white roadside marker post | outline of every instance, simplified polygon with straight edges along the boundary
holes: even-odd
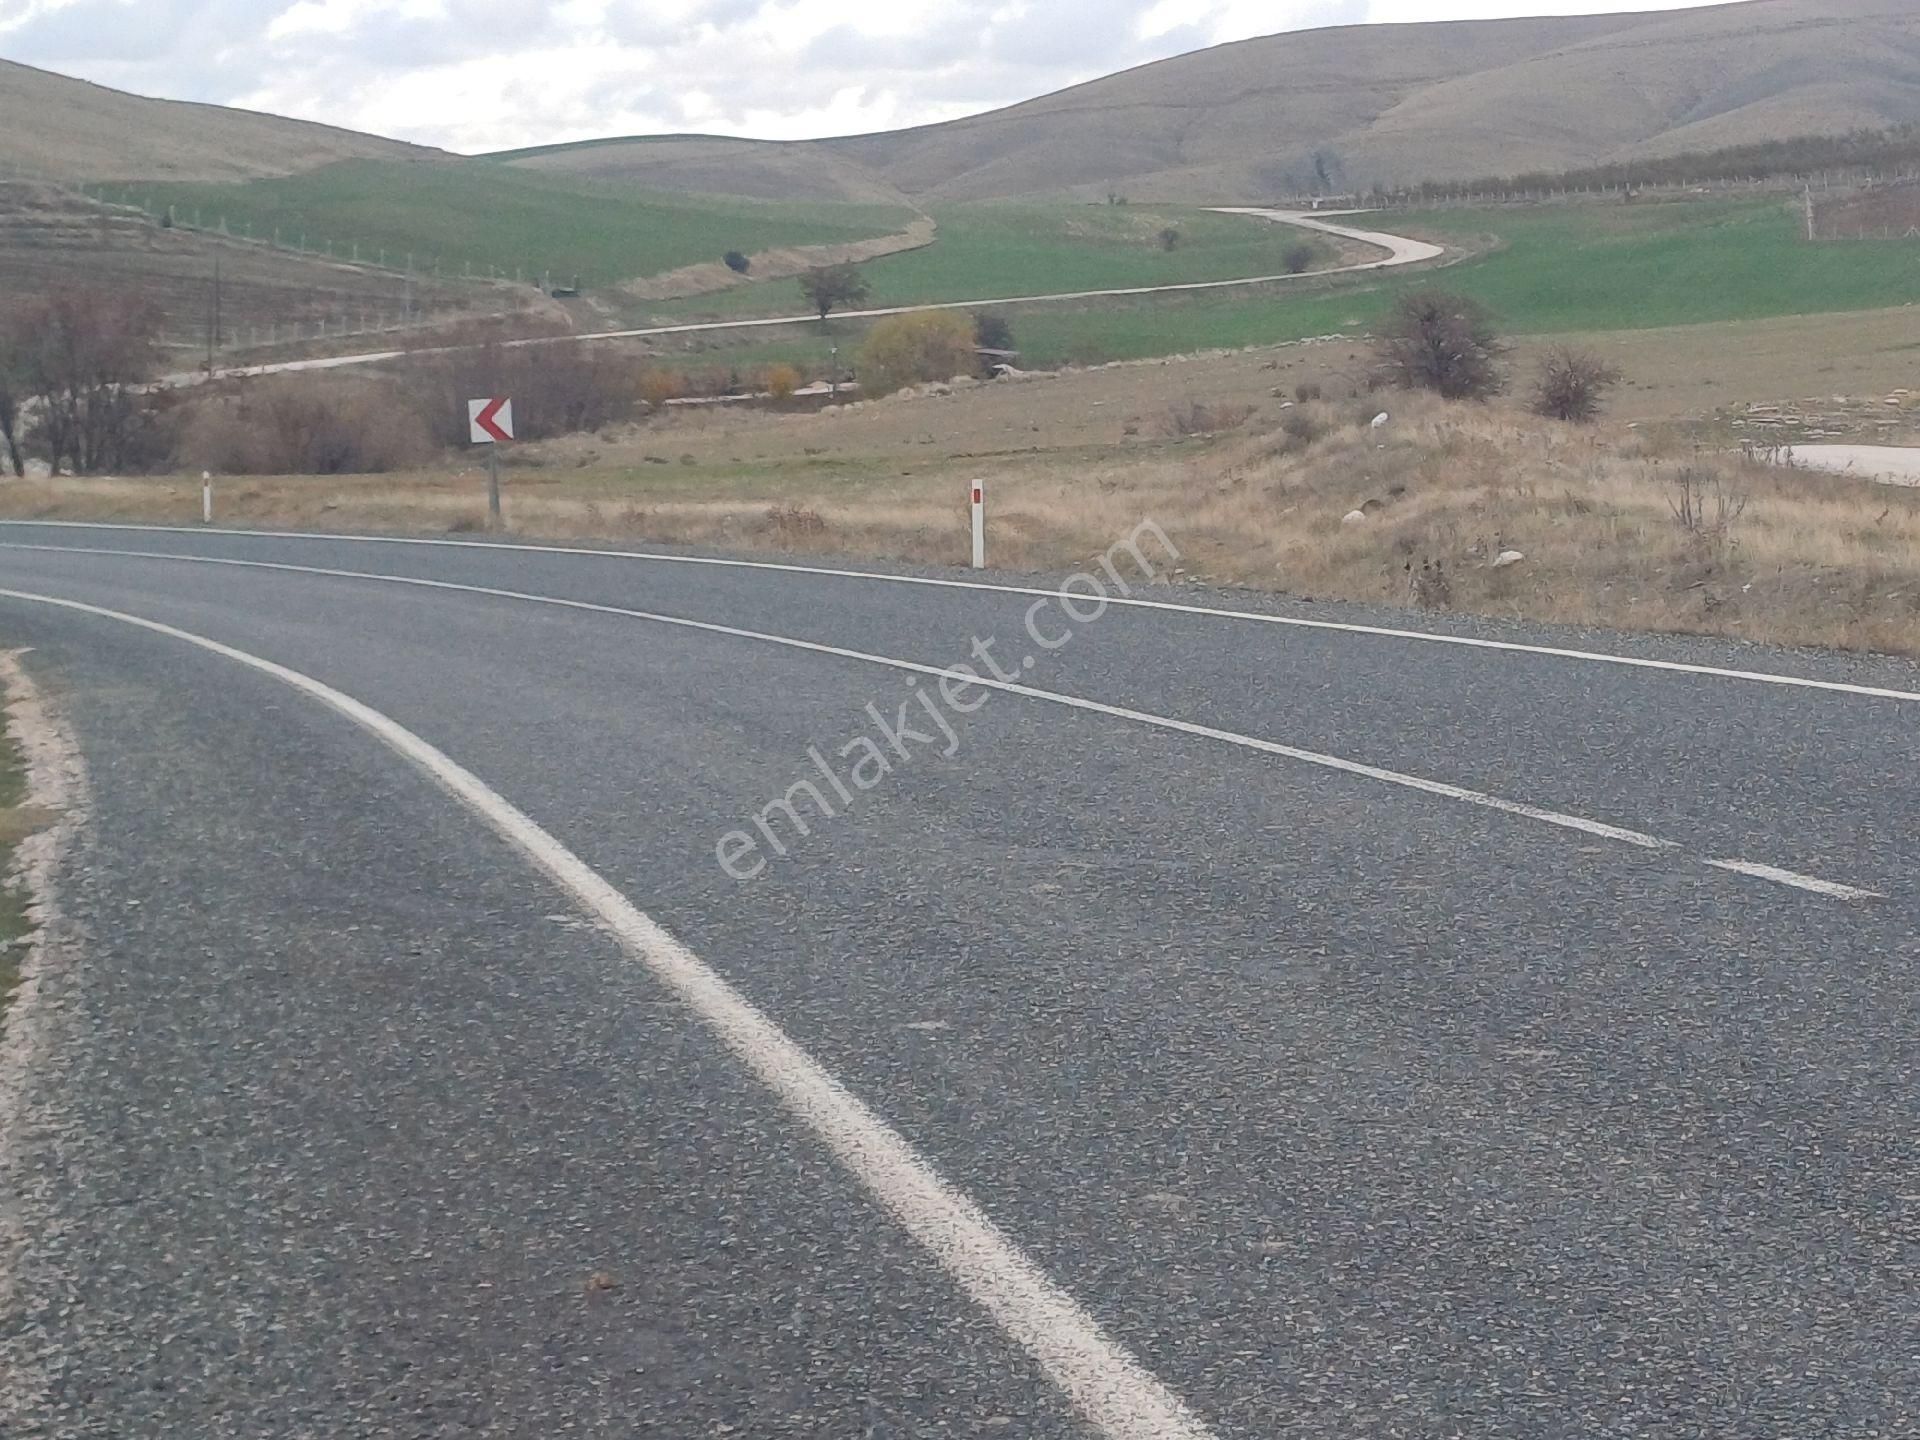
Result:
[[[972,548],[972,566],[976,569],[984,569],[986,565],[985,554],[985,480],[974,480],[971,489]]]
[[[203,524],[211,525],[213,518],[213,489],[210,471],[203,471]]]

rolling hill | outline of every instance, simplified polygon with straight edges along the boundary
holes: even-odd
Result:
[[[74,182],[151,181],[232,181],[297,173],[341,160],[445,158],[440,152],[339,128],[219,106],[145,98],[0,59],[0,175]]]
[[[605,140],[531,148],[490,157],[522,168],[555,174],[625,182],[656,190],[721,194],[752,199],[824,201],[902,207],[912,204],[898,188],[855,160],[835,153],[829,145],[805,143],[782,144],[726,137],[686,135]]]
[[[690,165],[687,137],[606,141],[512,158],[518,164],[591,166],[598,174],[644,176],[647,184],[727,192],[821,194],[820,185],[845,184],[849,164],[868,180],[927,201],[1120,192],[1139,200],[1202,202],[1569,168],[1622,159],[1920,121],[1920,7],[1908,0],[1750,0],[1706,9],[1582,17],[1341,27],[1254,39],[1179,56],[988,114],[917,129],[799,144],[735,141]]]

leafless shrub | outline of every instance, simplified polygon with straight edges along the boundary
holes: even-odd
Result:
[[[186,467],[234,475],[294,475],[377,474],[418,467],[430,460],[434,447],[427,425],[411,399],[377,383],[309,376],[289,376],[247,383],[234,393],[209,397],[193,406],[182,425],[176,458]]]
[[[1677,523],[1694,539],[1707,543],[1726,543],[1733,526],[1746,511],[1751,497],[1747,491],[1729,485],[1724,475],[1718,471],[1685,465],[1672,477],[1668,498],[1669,506]]]
[[[1254,412],[1251,405],[1188,400],[1170,408],[1163,422],[1164,433],[1173,438],[1190,438],[1224,433],[1236,429],[1247,421]]]
[[[768,524],[773,533],[784,541],[809,541],[818,539],[826,534],[828,527],[824,518],[815,510],[790,503],[769,508],[766,514]]]
[[[1311,269],[1318,256],[1318,249],[1310,242],[1300,242],[1289,247],[1283,254],[1283,262],[1288,274],[1301,274]]]
[[[1313,412],[1301,409],[1292,409],[1283,415],[1280,426],[1288,442],[1286,450],[1304,450],[1327,434],[1329,427]]]
[[[670,401],[684,395],[686,387],[684,377],[673,371],[656,368],[649,368],[641,374],[638,384],[639,395],[652,410],[660,410]]]
[[[1574,423],[1591,423],[1599,414],[1606,393],[1623,379],[1619,369],[1592,353],[1565,346],[1556,346],[1543,357],[1536,372],[1530,406],[1534,413],[1553,419]]]
[[[1450,292],[1427,289],[1407,292],[1399,297],[1374,344],[1379,372],[1400,388],[1432,391],[1448,399],[1486,400],[1503,392],[1507,380],[1500,364],[1508,349],[1498,336],[1486,311],[1476,301]]]
[[[1405,567],[1409,580],[1409,596],[1415,605],[1423,609],[1444,609],[1450,607],[1452,600],[1451,582],[1445,570],[1443,560],[1424,559],[1417,567],[1410,561]]]
[[[1324,393],[1323,387],[1318,381],[1303,381],[1296,384],[1294,394],[1296,401],[1303,404],[1321,399]]]
[[[445,446],[465,445],[468,440],[467,401],[484,396],[510,396],[513,401],[517,439],[533,441],[598,429],[633,418],[639,396],[638,377],[632,360],[579,344],[511,348],[495,345],[464,352],[417,360],[404,372],[404,384],[414,397],[436,441]]]

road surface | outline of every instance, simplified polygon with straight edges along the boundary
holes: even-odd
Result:
[[[849,320],[875,319],[920,311],[1012,307],[1077,301],[1232,289],[1395,268],[1442,258],[1443,246],[1336,224],[1328,217],[1369,212],[1322,212],[1317,214],[1265,208],[1229,208],[1218,211],[1299,226],[1381,248],[1388,253],[1373,260],[1301,274],[1285,273],[1212,281],[1063,292],[840,311],[837,318]],[[821,323],[815,313],[808,314],[701,322],[527,338],[505,342],[507,349],[602,341],[666,337],[720,331],[762,329]],[[454,346],[429,349],[395,349],[228,368],[216,372],[217,378],[238,378],[361,367],[389,362],[412,355],[444,354]],[[205,382],[206,372],[184,372],[164,377],[159,383],[171,387]]]
[[[1832,444],[1812,444],[1787,447],[1779,452],[1780,463],[1854,476],[1896,486],[1920,486],[1920,448],[1874,445]]]
[[[1911,665],[1695,642],[1408,622],[1298,606],[1236,616],[1206,592],[1132,582],[1127,606],[966,581],[489,546],[8,524],[0,529],[0,633],[66,711],[89,770],[90,817],[59,875],[56,942],[28,1023],[42,1061],[8,1115],[0,1210],[25,1226],[0,1335],[0,1431],[11,1436],[1214,1437],[1896,1435],[1920,1390],[1920,902],[1914,886],[1920,675]],[[1007,680],[941,695],[979,640]]]

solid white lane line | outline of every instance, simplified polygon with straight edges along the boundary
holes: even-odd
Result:
[[[1087,1419],[1113,1440],[1209,1440],[1210,1431],[1177,1397],[1145,1370],[965,1196],[944,1180],[918,1152],[743,995],[529,817],[442,752],[382,713],[298,671],[197,634],[149,619],[72,600],[7,589],[0,597],[55,607],[126,624],[191,645],[280,681],[345,716],[438,782],[561,887],[692,1010],[881,1203],[1050,1375]]]
[[[715,623],[564,598],[417,577],[217,557],[183,556],[65,546],[35,546],[0,543],[0,549],[95,555],[241,568],[359,580],[476,595],[619,617],[753,641],[938,678],[964,678],[967,684],[1231,745],[1508,814],[1648,850],[1680,850],[1678,842],[1594,820],[1510,800],[1479,791],[1218,728],[988,677],[956,675],[951,669]],[[1830,892],[1838,898],[1880,899],[1880,894],[1835,884]]]
[[[1885,898],[1882,894],[1820,879],[1770,865],[1738,860],[1706,860],[1706,864],[1721,870],[1788,886],[1831,898],[1849,901],[1875,900]]]
[[[437,538],[66,521],[0,520],[0,528],[43,528],[391,545],[527,553],[764,571],[915,586],[1052,598],[1072,593],[1057,589],[754,560],[569,546]],[[1308,630],[1425,643],[1811,690],[1904,702],[1920,702],[1920,692],[1815,679],[1776,672],[1754,671],[1600,652],[1344,622],[1325,621],[1169,601],[1109,595],[1110,605]]]

